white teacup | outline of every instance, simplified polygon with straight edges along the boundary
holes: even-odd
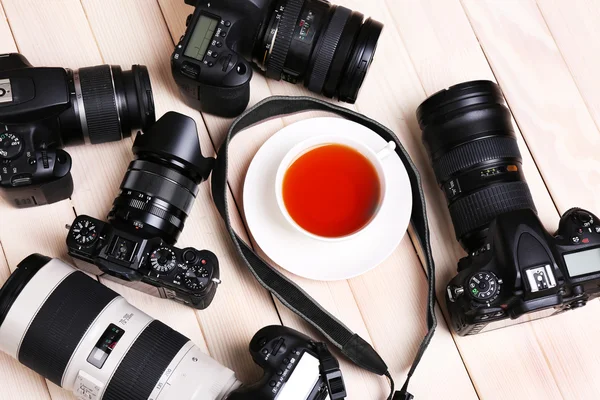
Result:
[[[378,214],[385,199],[387,187],[386,182],[386,174],[382,162],[387,157],[394,152],[396,147],[395,143],[391,141],[385,146],[377,152],[373,151],[370,147],[358,141],[347,138],[341,135],[327,135],[323,136],[312,137],[297,144],[285,155],[280,164],[277,171],[275,185],[277,202],[281,212],[290,225],[297,230],[310,237],[319,240],[332,242],[346,240],[356,236],[366,229]],[[361,154],[372,164],[376,171],[379,179],[380,187],[380,201],[370,220],[361,229],[348,235],[339,237],[325,237],[317,235],[308,231],[303,228],[292,218],[287,209],[283,197],[283,183],[285,175],[290,166],[300,157],[310,151],[318,147],[331,144],[343,145],[351,148]]]

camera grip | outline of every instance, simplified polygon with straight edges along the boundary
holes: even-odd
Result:
[[[241,85],[233,87],[223,87],[207,85],[202,83],[198,83],[198,99],[200,111],[219,116],[228,118],[232,118],[241,114],[246,108],[249,102],[250,96],[250,80]]]
[[[0,191],[5,199],[18,208],[26,208],[55,203],[67,199],[72,195],[74,186],[71,173],[70,172],[62,177],[42,184],[36,184],[15,188],[4,188]]]

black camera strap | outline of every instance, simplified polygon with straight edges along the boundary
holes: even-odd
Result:
[[[435,271],[431,248],[425,201],[419,173],[407,152],[393,132],[377,122],[351,110],[309,97],[295,97],[275,96],[267,99],[250,108],[234,121],[218,153],[214,171],[212,175],[212,195],[217,208],[223,219],[238,252],[247,266],[262,286],[268,290],[290,309],[312,325],[328,338],[330,342],[340,349],[343,354],[360,367],[374,373],[388,377],[392,390],[388,400],[409,400],[414,397],[408,392],[408,384],[434,333],[437,324],[435,312]],[[427,323],[428,329],[410,369],[405,383],[400,391],[394,393],[394,383],[386,364],[370,344],[353,332],[340,321],[326,310],[297,285],[264,260],[246,243],[236,234],[231,224],[227,201],[228,148],[231,141],[238,133],[251,126],[269,119],[295,113],[314,110],[330,112],[371,129],[387,141],[395,141],[396,151],[407,170],[413,190],[413,206],[411,220],[416,236],[422,248],[429,282],[427,301]]]

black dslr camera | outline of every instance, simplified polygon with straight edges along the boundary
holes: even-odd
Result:
[[[344,102],[354,103],[373,59],[379,37],[383,28],[382,24],[369,18],[364,22],[364,15],[341,6],[336,6],[324,0],[231,0],[225,1],[195,0],[184,0],[188,4],[196,7],[194,14],[189,16],[186,22],[187,28],[172,56],[172,72],[175,80],[182,90],[201,111],[226,117],[232,117],[241,114],[248,104],[250,93],[250,81],[252,76],[251,61],[263,70],[268,78],[296,83],[303,81],[307,89],[331,98],[335,97]]]
[[[420,125],[437,180],[446,196],[457,239],[469,254],[458,262],[458,274],[447,286],[446,299],[453,326],[460,335],[470,335],[509,325],[505,319],[528,321],[584,306],[588,301],[600,296],[600,220],[590,212],[575,208],[568,211],[562,216],[558,230],[553,236],[549,234],[538,219],[532,197],[522,171],[522,162],[509,112],[499,88],[495,83],[487,81],[474,81],[460,84],[439,92],[427,99],[417,110]]]
[[[134,65],[130,71],[123,71],[117,66],[102,65],[75,70],[32,67],[24,56],[12,53],[0,56],[0,192],[12,203],[18,207],[28,207],[52,203],[63,200],[71,196],[73,189],[73,181],[70,173],[72,161],[68,153],[60,149],[66,145],[83,143],[95,144],[118,140],[130,136],[132,130],[145,128],[154,122],[155,118],[152,91],[148,72],[145,66]]]
[[[264,399],[282,399],[293,398],[311,400],[337,400],[344,399],[347,395],[343,378],[337,359],[331,354],[324,343],[317,343],[304,334],[283,326],[268,326],[257,332],[250,343],[250,351],[253,359],[265,372],[262,379],[253,385],[243,387],[228,395],[227,400]]]
[[[192,248],[180,249],[174,247],[196,198],[199,184],[208,178],[215,159],[202,157],[195,120],[171,111],[161,118],[144,133],[138,134],[132,149],[137,158],[130,164],[119,193],[108,216],[108,224],[88,216],[78,216],[69,228],[67,243],[69,255],[95,265],[77,265],[82,269],[97,275],[105,273],[120,281],[129,281],[134,288],[162,298],[170,298],[198,309],[204,309],[211,303],[220,282],[218,259],[212,252],[205,250],[200,251]]]

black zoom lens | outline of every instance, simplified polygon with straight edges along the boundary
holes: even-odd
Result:
[[[122,183],[120,192],[114,203],[108,217],[112,224],[127,230],[135,230],[137,234],[149,237],[160,237],[169,244],[175,244],[184,226],[185,221],[193,206],[198,190],[198,185],[208,178],[214,163],[214,158],[203,158],[199,144],[197,128],[194,120],[186,116],[173,112],[168,112],[144,133],[137,136],[132,149],[137,158],[130,165]]]
[[[302,81],[309,90],[331,98],[335,97],[342,101],[354,103],[374,56],[378,40],[384,25],[370,18],[364,21],[364,14],[321,0],[279,0],[263,34],[259,39],[255,51],[255,61],[266,73],[267,77],[278,80],[282,79],[294,83]]]
[[[535,209],[531,194],[522,172],[522,160],[511,121],[511,116],[498,85],[489,81],[473,81],[456,85],[433,95],[419,106],[417,115],[423,134],[423,141],[427,149],[438,182],[446,196],[457,239],[467,251],[474,251],[483,245],[489,223],[499,214],[520,209]]]
[[[75,117],[79,119],[82,134],[86,143],[96,144],[120,140],[131,135],[131,131],[137,129],[145,129],[155,121],[155,114],[152,90],[148,71],[145,66],[133,65],[131,70],[123,71],[119,66],[102,65],[92,67],[82,68],[73,72],[73,80],[75,96]]]

